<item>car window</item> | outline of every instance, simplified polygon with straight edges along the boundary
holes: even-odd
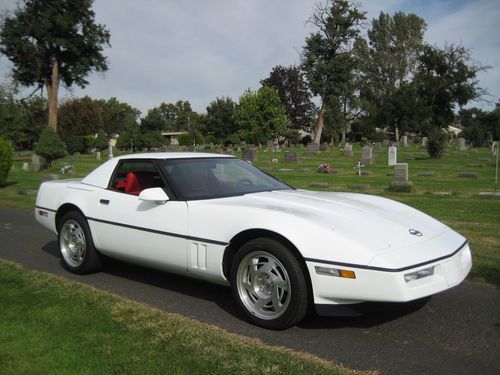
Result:
[[[164,184],[153,162],[151,161],[124,161],[119,166],[113,177],[110,186],[111,190],[117,191],[133,195],[139,195],[142,190],[155,187],[164,187]]]
[[[199,199],[208,199],[218,197],[237,195],[264,191],[290,189],[292,188],[261,171],[248,163],[236,158],[194,158],[192,159],[169,159],[163,160],[160,164],[168,177],[176,192],[186,200]]]

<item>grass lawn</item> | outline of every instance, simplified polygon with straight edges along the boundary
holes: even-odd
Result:
[[[403,147],[398,148],[398,161],[409,163],[409,179],[413,182],[414,191],[410,193],[391,193],[386,190],[392,178],[393,167],[387,166],[387,149],[376,153],[375,164],[364,168],[365,176],[356,176],[354,166],[361,154],[361,148],[354,144],[354,157],[343,156],[338,147],[318,155],[306,154],[303,148],[294,149],[299,155],[299,163],[284,163],[284,152],[258,151],[256,165],[295,187],[316,190],[339,191],[352,191],[385,196],[413,206],[442,221],[468,238],[473,252],[474,264],[471,277],[500,285],[500,196],[479,195],[479,192],[494,192],[495,161],[488,149],[473,149],[459,152],[455,146],[450,145],[441,159],[430,159],[425,150],[417,146]],[[27,192],[33,194],[38,187],[43,176],[55,172],[62,178],[82,177],[101,163],[92,156],[67,157],[56,162],[52,168],[38,173],[22,172],[22,163],[31,160],[29,155],[15,157],[15,168],[9,175],[8,186],[0,190],[0,204],[29,209],[34,207],[35,195],[22,195],[18,193]],[[318,173],[319,163],[327,163],[338,172],[328,174]],[[74,167],[70,174],[60,175],[59,168],[74,161]],[[460,172],[475,172],[477,177],[459,177]],[[273,163],[272,158],[277,158],[279,163]]]
[[[201,374],[205,373],[278,374],[288,373],[307,374],[349,374],[354,372],[327,361],[305,354],[294,352],[288,349],[268,346],[254,340],[228,333],[221,329],[118,297],[79,283],[39,272],[25,269],[12,263],[0,260],[0,374],[30,374],[67,373],[90,374],[128,373],[147,374]]]

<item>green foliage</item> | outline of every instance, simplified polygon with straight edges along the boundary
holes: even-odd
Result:
[[[320,141],[325,114],[330,104],[334,102],[342,103],[344,108],[343,112],[346,120],[349,114],[348,105],[354,101],[355,88],[353,84],[354,78],[354,68],[357,62],[352,50],[352,44],[358,39],[360,26],[365,17],[364,13],[359,10],[355,2],[344,0],[329,0],[324,3],[318,3],[313,15],[308,21],[319,29],[307,37],[302,52],[302,67],[313,94],[319,96],[323,102],[315,131],[315,143]]]
[[[67,153],[72,154],[79,152],[77,153],[82,153],[86,151],[87,147],[87,143],[85,137],[83,136],[74,135],[70,135],[66,140]]]
[[[181,134],[178,137],[178,139],[179,145],[183,146],[200,145],[204,143],[204,139],[202,135],[199,131],[195,130],[192,130],[187,133]]]
[[[107,100],[102,99],[97,102],[101,110],[102,118],[103,130],[108,134],[120,133],[124,129],[127,124],[136,123],[140,115],[140,111],[126,103],[118,101],[115,97],[113,97]]]
[[[445,148],[447,141],[447,134],[443,132],[439,129],[432,129],[428,134],[428,139],[426,147],[428,153],[431,158],[436,159],[441,158]]]
[[[463,46],[448,45],[441,49],[437,47],[426,45],[419,59],[419,64],[415,80],[418,90],[418,94],[422,101],[426,111],[423,111],[433,126],[445,128],[454,120],[454,110],[456,106],[461,107],[480,96],[481,92],[476,79],[478,72],[487,69],[485,67],[472,64],[469,52]]]
[[[101,150],[101,151],[107,148],[108,148],[109,142],[108,138],[105,133],[104,130],[100,129],[97,134],[94,145],[96,149]]]
[[[170,131],[178,131],[195,129],[199,123],[199,117],[197,113],[192,110],[191,105],[189,101],[183,101],[179,100],[175,104],[169,103],[161,103],[160,106],[149,109],[147,114],[141,121],[141,127],[144,133],[151,130]]]
[[[238,134],[232,134],[227,136],[223,143],[225,147],[230,146],[228,145],[238,146],[241,144],[241,140]]]
[[[13,152],[12,148],[8,142],[0,137],[0,188],[6,185],[8,175],[12,166],[13,160],[12,156]]]
[[[58,134],[67,142],[69,135],[75,135],[82,136],[96,133],[103,128],[103,114],[102,109],[98,102],[87,96],[86,97],[73,99],[62,103],[59,108],[58,119]]]
[[[234,112],[237,104],[230,98],[216,98],[216,100],[211,102],[206,108],[207,112],[205,123],[205,133],[210,134],[219,139],[223,139],[230,134],[236,133],[238,130],[237,125],[234,119]]]
[[[290,121],[289,129],[302,130],[306,131],[310,130],[314,112],[315,106],[311,101],[311,93],[300,69],[295,66],[285,67],[278,65],[273,68],[268,78],[261,80],[261,85],[271,87],[277,90],[281,103],[285,109],[287,117]],[[293,137],[296,132],[286,132]]]
[[[42,130],[47,124],[47,116],[46,111],[47,109],[46,100],[37,96],[23,100],[19,100],[15,99],[16,90],[10,87],[0,85],[0,134],[6,139],[12,142],[15,147],[24,148],[31,148],[33,144],[39,137]]]
[[[150,131],[142,135],[142,146],[148,149],[148,150],[152,148],[158,148],[164,145],[164,139],[163,137],[159,131]]]
[[[276,90],[267,86],[263,86],[258,91],[254,92],[247,90],[240,98],[239,103],[235,111],[235,120],[240,130],[239,133],[241,138],[250,143],[261,143],[268,139],[275,139],[284,135],[289,122]]]
[[[53,129],[47,126],[42,132],[40,136],[39,140],[35,148],[35,153],[47,159],[47,161],[50,165],[55,160],[65,156],[66,154],[66,149],[65,145],[59,136],[55,133]]]
[[[117,141],[117,147],[122,150],[131,150],[135,151],[143,147],[142,142],[142,138],[141,129],[139,125],[134,122],[126,124],[121,132]]]
[[[305,135],[305,136],[301,138],[300,143],[304,145],[304,146],[312,142],[312,137],[309,135]]]
[[[0,50],[13,64],[13,79],[26,87],[34,85],[41,87],[51,82],[52,67],[54,63],[58,64],[60,78],[68,88],[75,84],[81,87],[87,86],[88,82],[85,77],[93,71],[103,71],[107,70],[106,58],[102,55],[103,45],[109,45],[110,34],[103,25],[95,24],[95,15],[92,9],[93,0],[53,0],[49,2],[42,0],[30,0],[25,2],[24,7],[18,7],[12,16],[5,17],[0,27]]]
[[[219,139],[213,135],[208,135],[206,139],[206,143],[210,144],[214,144],[214,145],[219,143]]]

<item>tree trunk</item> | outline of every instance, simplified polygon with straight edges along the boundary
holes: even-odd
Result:
[[[58,62],[56,58],[52,56],[51,60],[52,64],[52,73],[51,82],[46,84],[47,88],[49,113],[48,120],[48,126],[52,128],[57,133],[57,125],[58,95],[59,79]]]
[[[326,111],[326,106],[323,100],[320,112],[318,118],[318,122],[315,129],[314,134],[313,143],[319,144],[321,140],[322,128],[323,130],[324,124],[324,118]]]

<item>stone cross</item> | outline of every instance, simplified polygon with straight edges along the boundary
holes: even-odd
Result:
[[[392,146],[388,148],[388,165],[390,166],[394,166],[397,162],[397,147],[393,146]]]
[[[357,168],[357,175],[360,176],[361,176],[361,171],[363,167],[364,169],[365,165],[358,161],[355,167],[356,170]]]

